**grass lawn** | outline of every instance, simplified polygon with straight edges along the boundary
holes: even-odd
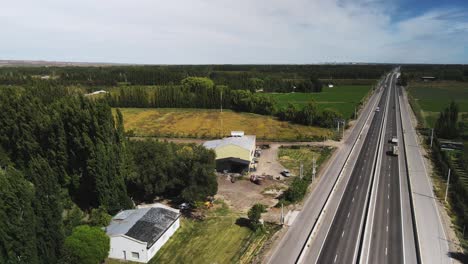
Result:
[[[246,227],[237,225],[236,221],[241,215],[230,210],[223,202],[217,209],[211,209],[207,210],[205,220],[201,221],[182,218],[180,228],[151,260],[149,263],[153,264],[160,263],[168,264],[172,263],[176,264],[181,263],[249,263],[251,258],[257,253],[264,241],[272,235],[277,230],[272,230],[271,234],[264,234],[256,233]],[[105,264],[112,264],[123,263],[118,261],[108,259]]]
[[[468,82],[442,81],[438,82],[412,82],[409,86],[409,91],[414,98],[416,98],[423,111],[434,112],[440,112],[453,100],[458,103],[461,112],[468,112]]]
[[[317,159],[317,170],[323,162],[328,159],[332,152],[332,148],[326,147],[295,146],[293,147],[281,147],[278,154],[280,163],[286,168],[290,170],[294,175],[299,175],[300,171],[300,165],[302,161],[304,168],[304,172],[312,172],[313,159],[314,155]]]
[[[313,100],[317,103],[319,108],[322,109],[329,108],[334,109],[341,113],[344,117],[348,118],[353,114],[355,107],[369,91],[372,86],[368,85],[345,85],[341,86],[337,86],[333,88],[324,87],[322,93],[270,93],[268,95],[276,99],[280,107],[284,107],[291,103],[299,107],[303,107],[309,102]]]
[[[133,130],[136,136],[176,137],[191,138],[217,138],[221,136],[221,122],[223,125],[224,136],[229,135],[230,131],[237,130],[243,130],[247,134],[252,134],[256,135],[258,139],[277,141],[318,140],[325,138],[331,138],[334,132],[328,129],[294,124],[287,122],[280,121],[273,117],[247,113],[237,113],[232,111],[226,110],[221,113],[217,110],[199,109],[129,108],[121,108],[124,119],[124,124],[127,131]]]
[[[442,112],[450,103],[453,100],[458,103],[460,111],[459,121],[468,122],[467,114],[468,110],[468,83],[449,81],[441,81],[439,82],[414,82],[410,83],[408,91],[415,100],[421,109],[425,124],[428,127],[434,127],[436,121],[441,110]]]

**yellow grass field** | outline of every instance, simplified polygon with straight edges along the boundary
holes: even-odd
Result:
[[[216,138],[229,135],[230,131],[235,130],[241,130],[248,134],[254,134],[261,140],[282,141],[320,140],[333,137],[333,132],[329,129],[299,125],[286,122],[280,121],[273,117],[247,113],[238,113],[227,110],[220,113],[220,110],[194,109],[164,109],[132,108],[120,108],[124,118],[124,123],[126,131],[133,131],[135,136],[175,137],[186,138]]]

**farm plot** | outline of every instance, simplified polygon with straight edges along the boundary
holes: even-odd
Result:
[[[201,109],[173,109],[123,108],[121,110],[123,115],[125,128],[136,136],[144,136],[190,138],[216,138],[229,135],[230,131],[237,130],[241,130],[248,134],[256,135],[258,139],[273,141],[288,141],[321,140],[333,137],[333,132],[329,129],[293,124],[286,122],[280,121],[273,117],[247,113],[238,113],[231,111],[225,111]]]
[[[302,107],[311,101],[315,101],[320,109],[325,109],[327,108],[334,109],[341,113],[346,118],[350,117],[353,113],[357,104],[361,101],[371,88],[370,85],[346,85],[342,86],[336,86],[332,88],[324,87],[321,93],[270,93],[268,95],[274,98],[278,103],[280,107],[286,107],[290,102],[298,107]]]
[[[442,111],[449,105],[452,100],[458,103],[460,112],[460,119],[464,119],[464,117],[468,112],[468,83],[448,81],[443,81],[439,82],[416,82],[410,83],[408,91],[421,109],[426,126],[433,127],[438,117],[440,111]]]

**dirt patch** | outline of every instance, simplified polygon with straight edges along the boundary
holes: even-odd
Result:
[[[277,194],[281,193],[280,189],[285,189],[287,186],[275,180],[264,180],[260,186],[246,179],[239,180],[233,183],[224,176],[218,176],[218,192],[215,198],[224,200],[230,207],[239,212],[246,213],[254,204],[259,203],[266,205],[270,208],[278,203]]]

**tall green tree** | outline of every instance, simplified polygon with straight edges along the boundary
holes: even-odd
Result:
[[[0,168],[0,263],[39,263],[37,252],[37,245],[35,229],[35,224],[36,218],[32,206],[35,197],[33,185],[25,179],[21,173],[11,168],[4,170]]]
[[[83,225],[75,228],[70,236],[66,238],[64,248],[64,254],[62,262],[72,264],[95,264],[103,262],[108,255],[110,248],[110,243],[109,238],[101,228]]]
[[[38,255],[41,263],[56,263],[60,254],[62,248],[64,237],[62,219],[62,207],[60,199],[60,188],[56,177],[47,162],[41,157],[33,159],[30,163],[29,168],[26,174],[28,179],[32,182],[35,188],[35,196],[33,204],[36,220],[35,231],[36,229],[37,249]]]

